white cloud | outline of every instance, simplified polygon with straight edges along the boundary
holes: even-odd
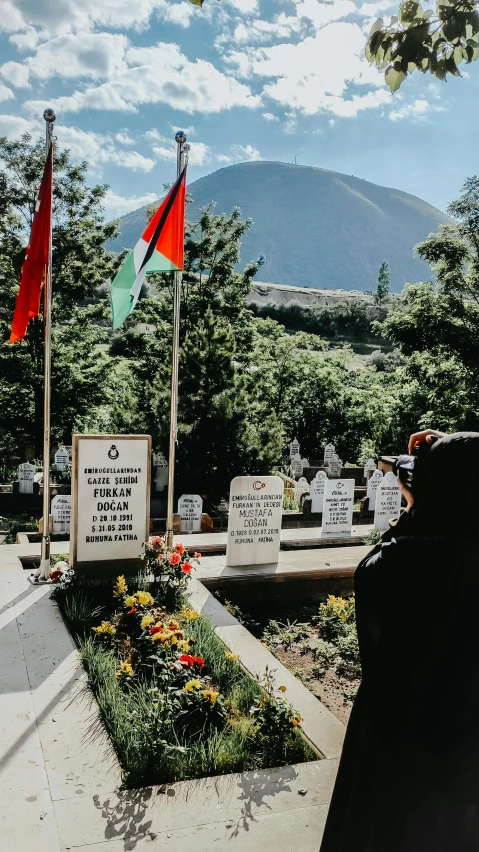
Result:
[[[129,67],[122,73],[115,74],[111,80],[98,86],[88,87],[84,90],[77,90],[71,95],[58,98],[53,105],[63,112],[87,109],[135,111],[140,104],[165,103],[178,110],[190,113],[199,112],[207,114],[238,106],[254,108],[260,105],[261,101],[257,95],[253,94],[248,86],[217,70],[212,63],[200,59],[189,61],[176,44],[160,43],[151,47],[129,48],[126,57]],[[28,102],[27,107],[39,109],[39,102]]]
[[[274,114],[269,112],[265,112],[264,114],[263,112],[263,118],[268,121],[279,121],[279,118],[275,115]]]
[[[417,99],[411,103],[405,104],[398,108],[391,110],[389,114],[389,118],[394,121],[400,120],[406,118],[421,121],[427,121],[433,112],[443,112],[445,108],[437,104],[432,104],[431,102],[424,99]]]
[[[115,139],[121,144],[129,146],[135,144],[134,141],[127,133],[123,132],[119,132],[115,134]]]
[[[34,54],[22,63],[8,62],[3,65],[0,70],[5,79],[17,86],[28,86],[31,75],[43,80],[56,76],[67,78],[89,77],[96,78],[109,78],[124,71],[127,67],[124,58],[128,43],[125,35],[106,33],[83,33],[79,36],[71,34],[57,37],[39,45]]]
[[[260,154],[259,150],[250,144],[244,146],[237,144],[239,145],[233,145],[231,149],[233,155],[233,159],[239,162],[248,161],[255,161],[263,159]]]
[[[229,164],[234,160],[231,156],[222,154],[217,154],[215,158],[217,161],[222,163]]]
[[[13,91],[2,83],[0,81],[0,101],[11,99],[15,97]]]
[[[128,197],[122,196],[108,189],[102,203],[108,218],[115,218],[142,207],[148,204],[152,204],[159,200],[159,194],[151,192],[140,196],[132,196]]]
[[[334,119],[330,119],[328,122],[329,127],[333,128],[334,127],[336,123]]]
[[[0,72],[4,79],[16,87],[29,87],[29,68],[24,64],[19,63],[12,61],[3,64],[0,68]]]
[[[69,148],[74,159],[86,160],[93,171],[98,170],[105,163],[111,163],[135,171],[150,172],[156,163],[152,158],[148,158],[135,151],[116,150],[114,140],[111,136],[83,130],[79,128],[63,125],[57,130],[58,142],[61,148]]]
[[[20,116],[7,114],[0,114],[0,136],[5,136],[10,140],[16,140],[24,133],[30,133],[34,135],[41,132],[41,125],[39,120],[28,120]],[[43,133],[45,132],[43,127]]]
[[[193,142],[191,146],[188,157],[188,162],[189,166],[199,166],[203,165],[208,161],[210,153],[210,148],[205,143],[199,142]],[[173,142],[170,147],[162,146],[153,146],[153,151],[160,160],[175,162],[177,161],[177,145]]]
[[[152,128],[144,134],[146,139],[151,142],[155,142],[168,143],[170,140],[166,137],[162,136],[156,128]]]
[[[9,38],[10,43],[14,44],[19,50],[33,50],[36,46],[39,40],[39,33],[32,27],[28,27],[25,31],[13,34]]]
[[[381,95],[370,93],[365,96],[353,95],[351,99],[346,98],[350,84],[379,87],[384,85],[382,76],[378,70],[369,66],[364,57],[364,35],[358,25],[344,22],[335,22],[322,27],[314,36],[309,36],[299,43],[280,44],[269,47],[250,48],[243,52],[231,52],[225,59],[232,66],[237,68],[237,76],[270,78],[263,88],[263,94],[291,110],[311,115],[321,111],[328,111],[338,115],[355,115],[359,109],[375,106],[385,102],[389,97],[384,89]]]
[[[153,146],[153,151],[160,160],[175,162],[177,161],[177,153],[176,149],[172,147],[168,148],[163,146]]]
[[[258,4],[257,0],[224,0],[225,5],[229,5],[233,7],[234,11],[243,14],[255,14],[258,10]]]

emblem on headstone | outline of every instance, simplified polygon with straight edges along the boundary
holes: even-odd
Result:
[[[257,491],[262,489],[265,488],[265,483],[258,480],[255,480],[254,484],[253,482],[253,489]]]
[[[108,452],[108,456],[111,460],[115,460],[118,459],[119,455],[119,451],[117,449],[116,445],[111,445],[110,449]]]

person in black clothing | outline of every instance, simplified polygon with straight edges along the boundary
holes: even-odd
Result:
[[[417,457],[400,457],[397,465],[408,508],[378,546],[359,564],[355,576],[356,618],[363,677],[350,718],[320,852],[479,852],[479,541],[479,433],[459,433],[447,436],[428,430],[412,437],[412,446],[419,444]]]

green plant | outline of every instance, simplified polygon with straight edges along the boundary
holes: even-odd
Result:
[[[302,720],[300,716],[283,697],[287,687],[281,686],[276,690],[272,673],[267,669],[260,684],[264,693],[258,697],[250,711],[251,716],[255,719],[258,743],[263,755],[263,760],[269,765],[281,765],[284,761],[287,753],[292,744],[297,743],[296,730],[300,725]],[[275,694],[280,693],[279,697]]]
[[[188,585],[188,579],[193,567],[193,563],[198,562],[200,554],[195,552],[192,557],[182,544],[175,545],[173,549],[168,548],[163,537],[157,535],[146,545],[143,557],[145,569],[145,575],[151,574],[157,581],[155,585],[155,594],[158,602],[167,607],[170,611],[180,606]]]
[[[282,644],[287,650],[292,645],[299,642],[303,639],[308,636],[307,625],[295,621],[291,622],[288,619],[285,623],[274,620],[270,620],[263,634],[263,639],[267,644],[272,646]]]
[[[375,545],[381,542],[382,536],[382,531],[373,529],[363,538],[363,543],[366,545]]]

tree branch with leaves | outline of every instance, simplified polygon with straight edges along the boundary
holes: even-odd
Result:
[[[366,49],[366,58],[385,73],[385,79],[392,92],[396,92],[409,74],[416,70],[431,74],[444,82],[448,75],[461,76],[459,69],[461,63],[469,64],[479,58],[479,0],[436,0],[436,10],[425,10],[417,0],[404,0],[399,7],[398,16],[394,16],[388,25],[381,18],[375,22],[370,32]]]

